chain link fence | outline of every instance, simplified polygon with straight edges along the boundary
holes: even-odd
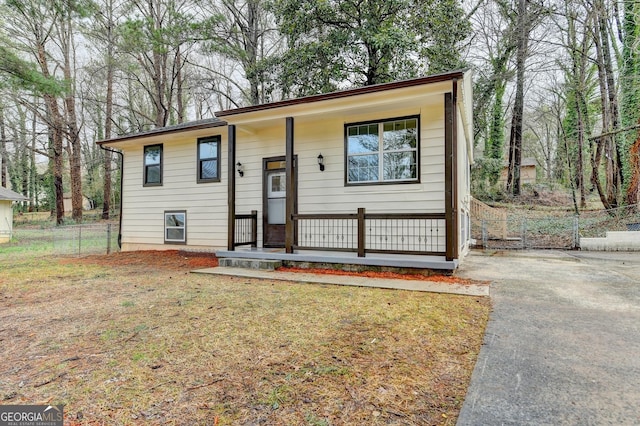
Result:
[[[120,250],[117,243],[118,225],[110,222],[63,226],[48,228],[13,228],[13,239],[6,246],[19,246],[28,247],[29,251],[47,254],[78,256],[92,254],[107,254]]]
[[[640,231],[640,210],[637,205],[604,211],[583,211],[579,216],[570,214],[551,216],[544,216],[538,211],[533,211],[529,214],[507,214],[506,219],[502,220],[474,218],[472,225],[472,238],[476,240],[476,245],[488,249],[576,249],[580,247],[580,238],[593,237],[605,237],[607,231]]]

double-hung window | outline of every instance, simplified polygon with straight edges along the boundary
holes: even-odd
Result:
[[[220,143],[221,139],[219,135],[213,137],[199,138],[197,144],[197,183],[216,182],[220,182]]]
[[[387,183],[418,182],[419,159],[419,141],[418,116],[381,121],[346,125],[346,185]]]
[[[163,146],[159,144],[157,145],[144,146],[144,167],[143,186],[162,186],[162,174]]]
[[[165,243],[180,244],[186,244],[186,211],[165,211],[164,216],[164,222],[165,234],[164,239]]]

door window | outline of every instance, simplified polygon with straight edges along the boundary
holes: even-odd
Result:
[[[267,220],[268,224],[285,224],[286,210],[286,173],[281,171],[273,172],[268,175],[267,190],[267,206],[268,210],[267,215]]]

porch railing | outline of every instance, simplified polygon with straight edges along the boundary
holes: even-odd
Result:
[[[363,257],[368,253],[383,253],[437,255],[444,255],[446,251],[446,221],[444,213],[426,213],[392,214],[366,213],[365,208],[359,208],[357,214],[293,214],[294,225],[298,242],[292,248],[298,249],[357,252],[359,257]]]
[[[249,245],[253,247],[257,247],[257,211],[253,210],[250,214],[235,214],[235,240],[234,247]]]

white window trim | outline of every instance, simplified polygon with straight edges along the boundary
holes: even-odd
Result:
[[[377,185],[407,183],[420,183],[420,116],[409,116],[359,123],[349,123],[345,125],[345,182],[346,186],[354,186]],[[416,119],[416,147],[412,149],[390,150],[384,150],[384,125],[387,123],[407,120]],[[391,153],[404,153],[407,152],[415,152],[416,158],[416,177],[408,179],[384,179],[384,154]],[[374,124],[378,126],[378,150],[365,153],[349,154],[348,140],[350,128],[365,125],[371,125]],[[367,155],[378,155],[378,180],[358,181],[349,181],[349,158]]]
[[[163,216],[164,222],[163,221],[164,239],[165,244],[186,244],[187,236],[187,214],[186,210],[177,210],[173,211],[165,211]],[[184,216],[184,226],[167,226],[167,216],[172,215],[178,215],[181,214]],[[167,231],[170,229],[183,229],[183,239],[171,239],[167,238]]]

